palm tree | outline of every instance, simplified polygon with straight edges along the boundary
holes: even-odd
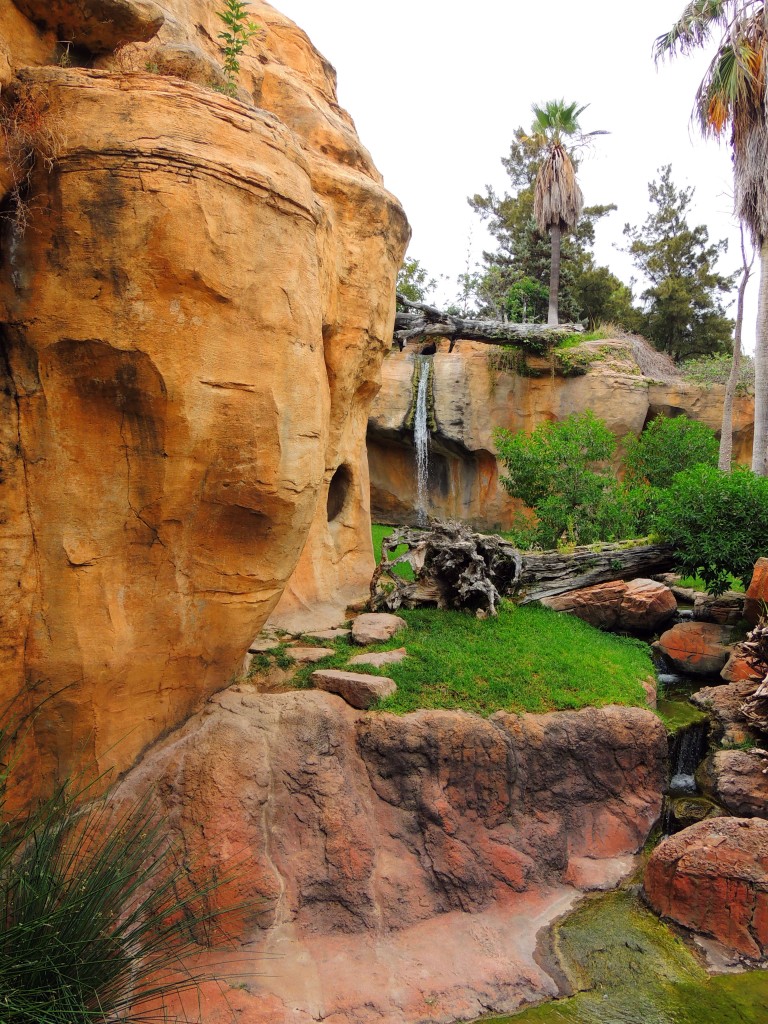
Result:
[[[696,93],[694,115],[704,135],[720,138],[729,127],[733,159],[735,207],[736,213],[749,230],[760,255],[760,286],[757,321],[755,363],[755,429],[752,470],[759,475],[768,475],[768,124],[766,106],[766,76],[768,60],[768,13],[763,0],[691,0],[671,30],[655,40],[656,63],[668,56],[684,55],[706,46],[716,34],[720,37],[714,57]]]
[[[528,141],[544,153],[537,175],[534,196],[534,216],[540,233],[551,236],[551,258],[548,325],[558,325],[558,302],[562,232],[573,229],[583,209],[583,195],[576,179],[574,163],[564,140],[576,138],[571,150],[583,145],[587,138],[605,132],[593,132],[586,136],[581,132],[578,119],[586,108],[575,103],[566,105],[564,100],[547,102],[543,107],[533,105],[534,120]]]

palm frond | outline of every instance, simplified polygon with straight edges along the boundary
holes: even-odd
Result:
[[[678,20],[667,33],[660,35],[654,43],[654,57],[657,63],[666,58],[679,54],[684,55],[707,44],[715,30],[726,31],[733,12],[734,0],[691,0]]]

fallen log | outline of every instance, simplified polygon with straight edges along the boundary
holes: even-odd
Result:
[[[603,582],[641,577],[672,569],[674,562],[672,546],[664,544],[600,544],[578,547],[571,552],[552,551],[522,553],[510,542],[498,536],[474,533],[462,524],[434,521],[427,530],[408,528],[397,529],[382,543],[382,559],[371,580],[371,608],[394,611],[401,607],[431,606],[441,608],[466,608],[482,615],[495,615],[500,597],[507,597],[521,605]],[[396,573],[396,566],[408,563],[416,579],[407,581]],[[397,556],[394,552],[403,544],[408,550]]]
[[[491,344],[514,343],[530,347],[532,351],[543,352],[548,345],[570,335],[583,332],[584,328],[582,324],[563,324],[555,327],[539,324],[474,319],[462,317],[442,311],[425,303],[411,301],[398,292],[397,299],[407,310],[396,313],[394,340],[402,347],[405,342],[414,338],[443,337],[451,341],[451,351],[457,339],[471,340]]]

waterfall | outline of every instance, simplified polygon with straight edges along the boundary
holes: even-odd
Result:
[[[417,488],[417,522],[419,526],[426,526],[428,519],[429,450],[430,436],[428,420],[428,395],[432,360],[423,356],[417,356],[418,379],[414,420],[414,442],[416,454]]]

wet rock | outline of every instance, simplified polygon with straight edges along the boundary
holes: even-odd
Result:
[[[333,669],[313,671],[311,679],[316,688],[339,696],[354,708],[366,710],[382,699],[394,694],[397,689],[396,683],[388,677],[382,677]]]
[[[714,624],[691,621],[679,623],[663,634],[657,642],[658,647],[667,657],[676,671],[691,675],[718,676],[730,656],[728,645],[732,631],[727,627]]]
[[[726,946],[752,958],[763,958],[768,952],[768,822],[761,819],[720,818],[700,822],[663,841],[652,853],[645,872],[645,892],[651,904],[657,912],[696,932],[715,937]]]
[[[352,627],[352,639],[354,643],[363,646],[382,643],[386,642],[407,626],[406,622],[401,617],[387,613],[364,613],[353,620]]]
[[[349,660],[349,665],[363,665],[367,664],[377,667],[388,664],[395,664],[404,660],[407,656],[407,652],[406,648],[400,648],[391,651],[381,652],[371,652],[358,655]]]
[[[672,619],[677,610],[677,604],[671,590],[664,584],[648,579],[637,579],[630,581],[615,581],[565,593],[542,601],[544,605],[554,610],[572,614],[598,628],[634,632],[651,633]]]
[[[714,738],[733,743],[740,743],[748,739],[749,733],[746,721],[741,711],[741,706],[746,697],[754,688],[755,683],[745,680],[726,685],[705,687],[692,694],[690,700],[696,707],[708,713],[715,725]]]
[[[768,775],[762,774],[766,764],[765,760],[747,751],[737,750],[718,750],[709,755],[696,772],[696,779],[702,791],[724,806],[733,816],[768,818]]]
[[[734,591],[728,591],[718,596],[697,592],[694,599],[693,620],[716,623],[722,625],[736,625],[743,617],[744,613],[745,595]]]
[[[744,616],[752,627],[756,625],[768,602],[768,557],[762,557],[757,560],[754,569],[752,579],[745,595]]]
[[[674,821],[680,830],[700,821],[712,818],[725,816],[726,812],[713,801],[703,797],[690,795],[678,797],[672,801],[671,812]]]

